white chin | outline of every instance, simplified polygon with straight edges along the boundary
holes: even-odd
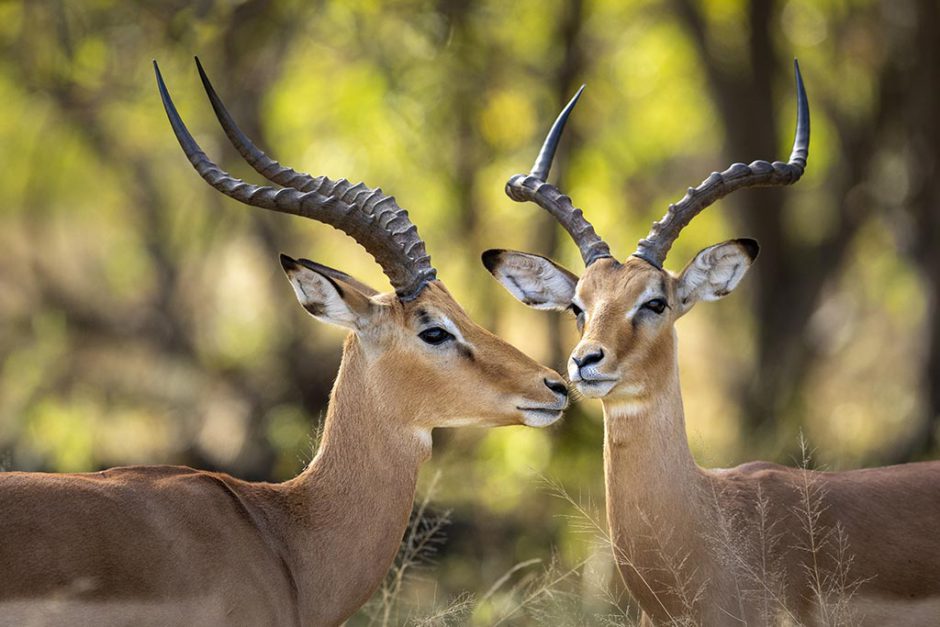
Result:
[[[563,414],[563,410],[545,410],[527,409],[522,411],[523,415],[523,424],[530,427],[545,427],[559,420]]]
[[[605,396],[617,385],[618,381],[616,380],[590,381],[582,380],[575,384],[579,392],[584,396],[590,398],[601,398]]]

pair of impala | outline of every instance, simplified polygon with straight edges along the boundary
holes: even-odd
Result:
[[[569,400],[564,379],[472,322],[437,277],[416,227],[391,196],[359,184],[296,172],[269,158],[240,131],[198,65],[211,104],[229,139],[253,168],[275,185],[258,187],[232,177],[207,158],[182,122],[155,65],[159,90],[174,133],[197,173],[220,192],[245,204],[322,221],[350,235],[380,263],[395,292],[382,294],[342,272],[308,260],[281,256],[281,263],[301,305],[314,317],[349,329],[319,452],[302,474],[282,484],[250,483],[222,474],[181,467],[126,467],[89,474],[6,473],[0,477],[0,623],[334,625],[346,620],[375,591],[394,557],[411,511],[419,465],[431,455],[431,429],[451,426],[548,425],[559,419]],[[940,462],[837,473],[816,473],[757,462],[724,471],[698,468],[686,444],[673,323],[698,301],[719,299],[734,289],[758,254],[757,242],[740,238],[705,248],[677,276],[662,267],[672,242],[698,212],[737,188],[791,184],[801,178],[810,140],[808,103],[797,67],[798,121],[789,162],[735,164],[687,191],[625,261],[617,261],[579,209],[546,179],[565,123],[581,92],[557,117],[530,174],[511,177],[505,191],[516,201],[533,201],[554,216],[574,239],[586,265],[581,278],[546,258],[521,252],[489,251],[482,256],[487,269],[519,300],[537,309],[572,310],[582,335],[567,364],[569,379],[584,395],[603,400],[608,521],[618,569],[648,622],[717,625],[832,622],[834,600],[821,592],[820,578],[847,577],[853,581],[850,608],[860,623],[909,625],[940,622]],[[819,509],[809,512],[812,527],[838,529],[853,558],[842,562],[806,541],[821,541],[799,516],[809,480]]]

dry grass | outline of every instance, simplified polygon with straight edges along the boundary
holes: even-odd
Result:
[[[479,596],[468,592],[443,601],[435,599],[404,602],[402,593],[410,577],[427,570],[443,540],[450,512],[432,513],[429,506],[439,479],[435,477],[428,491],[415,510],[397,559],[379,592],[359,615],[367,617],[365,624],[382,626],[517,625],[640,625],[641,612],[625,592],[627,585],[622,569],[632,571],[662,607],[670,626],[696,625],[709,583],[694,585],[696,572],[685,554],[674,550],[674,529],[665,522],[642,516],[643,526],[634,537],[654,548],[664,578],[678,583],[666,590],[655,590],[653,570],[640,568],[632,559],[633,546],[615,546],[601,509],[588,498],[573,497],[559,481],[542,477],[549,493],[564,502],[571,513],[564,515],[570,529],[589,536],[592,556],[601,553],[613,560],[611,572],[598,576],[589,563],[591,557],[568,567],[553,554],[549,560],[531,559],[512,566]],[[814,624],[837,627],[857,624],[859,617],[853,615],[850,602],[863,582],[851,576],[853,559],[844,527],[824,525],[825,493],[812,466],[812,452],[801,435],[800,482],[791,514],[801,527],[786,536],[766,494],[758,487],[752,516],[719,508],[718,525],[703,539],[728,573],[733,573],[740,605],[733,608],[721,608],[731,624],[744,624],[745,607],[760,607],[759,625],[801,626],[787,587],[804,583],[817,610]],[[787,581],[782,556],[789,551],[804,553],[803,582]],[[716,505],[726,501],[719,493],[712,493]],[[794,538],[798,541],[786,545],[783,538]]]
[[[409,524],[394,562],[381,587],[360,613],[368,617],[367,625],[386,627],[393,625],[403,625],[442,626],[459,624],[468,616],[474,605],[473,596],[467,593],[459,595],[441,607],[434,604],[429,608],[415,607],[403,602],[403,589],[409,578],[433,565],[439,548],[445,541],[444,529],[450,524],[450,511],[436,512],[431,510],[430,505],[439,484],[440,472],[433,477],[423,498],[411,514]]]
[[[689,610],[687,617],[670,614],[664,596],[670,591],[657,590],[648,577],[650,573],[639,568],[633,560],[633,546],[619,546],[614,542],[605,519],[600,510],[590,499],[575,498],[558,482],[543,476],[543,481],[548,487],[550,493],[568,504],[574,513],[567,517],[570,526],[576,531],[588,534],[602,550],[607,550],[614,559],[614,571],[619,579],[618,588],[624,591],[629,587],[620,567],[624,567],[635,573],[651,595],[657,600],[672,623],[678,625],[690,624],[691,611],[701,594],[701,589],[691,593],[689,586],[682,586],[681,595]],[[613,612],[605,614],[595,614],[594,618],[598,624],[638,624],[640,617],[639,610],[621,595],[613,595],[610,586],[600,592]],[[673,554],[661,555],[664,562],[669,564],[668,569],[680,570],[685,562],[685,557]],[[647,533],[658,536],[657,528],[646,519]],[[664,540],[656,540],[656,546],[660,549],[669,544],[668,539]],[[689,581],[680,577],[678,581]]]
[[[817,608],[814,624],[832,627],[857,625],[859,617],[854,615],[851,608],[851,600],[864,581],[851,576],[853,557],[844,527],[838,522],[834,527],[824,524],[823,515],[826,511],[824,488],[812,466],[812,451],[801,433],[800,438],[801,458],[797,461],[800,471],[795,504],[789,513],[799,526],[792,536],[796,541],[784,547],[784,534],[779,519],[772,516],[769,499],[758,484],[753,517],[721,508],[720,503],[726,500],[713,493],[719,524],[707,540],[725,568],[734,575],[741,605],[737,608],[725,608],[730,618],[744,625],[744,604],[760,607],[760,625],[803,625],[791,606],[792,600],[787,587],[797,585],[810,591],[807,600]],[[804,581],[788,581],[782,558],[787,551],[803,553],[802,568]]]
[[[573,591],[564,585],[581,570],[583,562],[567,569],[562,567],[554,554],[549,562],[541,569],[533,569],[500,595],[494,594],[516,573],[529,566],[542,565],[542,560],[530,560],[516,565],[507,572],[481,601],[474,614],[475,623],[495,626],[531,621],[537,624],[571,624],[571,619],[577,612],[579,599]]]
[[[818,480],[818,475],[811,471],[812,453],[802,433],[800,437],[801,453],[801,476],[799,504],[795,513],[802,526],[801,542],[791,549],[806,553],[805,575],[809,583],[813,599],[819,611],[819,623],[828,626],[856,625],[858,621],[851,611],[850,601],[864,581],[851,578],[850,573],[854,557],[849,551],[849,543],[844,527],[839,523],[831,527],[823,525],[819,519],[826,510],[824,503],[824,490]],[[833,564],[831,568],[822,567],[824,562]]]
[[[760,609],[760,620],[763,625],[797,624],[798,620],[788,607],[786,593],[786,582],[779,550],[783,534],[778,528],[780,520],[772,517],[768,498],[759,485],[755,507],[756,518],[753,522],[743,519],[736,513],[727,511],[719,506],[720,500],[718,492],[713,492],[718,524],[707,540],[713,552],[728,571],[734,573],[734,580],[740,602],[738,608],[724,608],[729,617],[744,624],[745,604],[756,604]]]

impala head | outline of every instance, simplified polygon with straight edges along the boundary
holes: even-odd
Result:
[[[192,137],[177,112],[158,69],[154,66],[164,107],[183,150],[202,178],[225,195],[250,205],[318,220],[348,233],[374,257],[388,277],[394,292],[380,293],[347,274],[312,261],[281,256],[281,263],[300,303],[314,318],[352,330],[363,385],[380,393],[392,416],[407,416],[412,425],[427,428],[466,425],[491,426],[514,424],[544,426],[557,420],[567,405],[567,389],[559,374],[540,365],[473,322],[438,279],[416,227],[392,197],[362,185],[303,174],[284,167],[264,154],[240,131],[215,92],[197,59],[198,69],[213,108],[225,132],[248,163],[277,186],[255,186],[232,177],[207,158]]]
[[[492,250],[483,253],[483,264],[520,301],[537,309],[568,310],[575,315],[582,338],[570,355],[567,368],[571,380],[585,396],[612,399],[640,399],[653,391],[662,377],[675,363],[674,322],[697,302],[721,299],[735,288],[758,255],[758,243],[750,239],[736,239],[713,245],[699,252],[678,275],[662,268],[668,251],[682,229],[703,209],[727,194],[745,187],[786,185],[798,181],[805,167],[809,141],[809,111],[802,79],[796,65],[798,107],[795,140],[788,163],[755,161],[748,165],[736,163],[722,173],[713,173],[697,187],[692,189],[657,222],[632,255],[621,263],[612,256],[609,248],[567,196],[545,181],[566,120],[581,94],[580,90],[559,116],[548,135],[530,174],[511,177],[506,187],[507,194],[516,201],[534,201],[557,219],[576,242],[586,267],[581,277],[542,256],[512,251]]]

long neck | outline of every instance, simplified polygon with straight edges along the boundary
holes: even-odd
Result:
[[[691,572],[704,559],[702,522],[709,518],[707,504],[703,497],[707,484],[688,447],[677,366],[673,361],[655,389],[647,389],[642,396],[604,400],[605,426],[604,458],[607,494],[607,510],[616,559],[625,582],[646,611],[660,618],[669,619],[691,611],[691,604],[705,571]]]
[[[301,600],[301,613],[309,618],[311,624],[334,624],[343,620],[369,598],[381,582],[394,558],[407,525],[413,502],[419,465],[430,456],[430,435],[428,431],[406,430],[407,417],[395,415],[395,404],[388,398],[395,390],[384,389],[366,376],[367,358],[355,335],[346,341],[342,365],[332,393],[320,449],[308,469],[291,482],[293,519],[291,544],[298,555],[297,579]]]

